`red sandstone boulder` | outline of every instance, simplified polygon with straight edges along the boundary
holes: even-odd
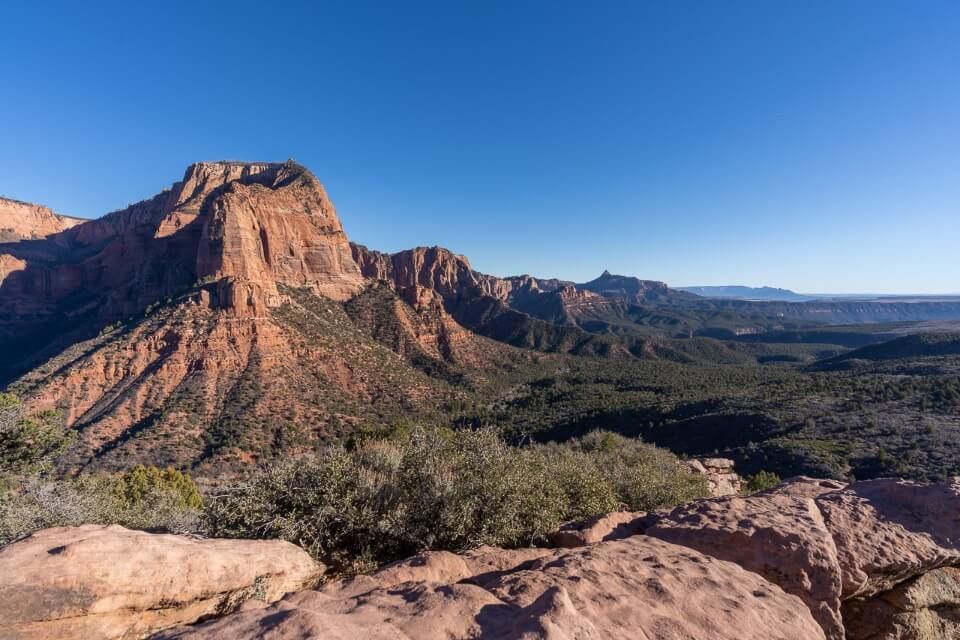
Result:
[[[86,525],[79,527],[46,529],[0,549],[0,638],[22,640],[62,640],[73,638],[88,640],[141,637],[152,631],[232,611],[247,598],[271,602],[290,592],[309,586],[323,570],[302,550],[287,542],[205,539],[147,533],[111,526]]]
[[[651,517],[645,533],[733,562],[770,580],[805,601],[829,638],[845,638],[845,626],[841,618],[842,602],[869,598],[941,567],[960,565],[960,479],[941,484],[926,485],[894,480],[871,480],[847,485],[835,481],[796,478],[768,491],[748,497],[700,500]]]
[[[867,597],[888,590],[900,583],[940,567],[960,564],[960,477],[941,484],[923,484],[887,479],[858,482],[841,491],[824,493],[815,500],[836,543],[844,599]]]
[[[677,508],[668,514],[658,514],[653,524],[646,529],[646,534],[689,547],[711,556],[736,563],[742,567],[758,574],[804,601],[823,628],[828,638],[842,640],[844,635],[840,612],[841,584],[837,554],[832,535],[826,526],[813,499],[772,493],[743,497],[730,497],[697,501]]]

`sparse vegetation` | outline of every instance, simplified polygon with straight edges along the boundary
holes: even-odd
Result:
[[[595,433],[567,445],[536,445],[515,447],[504,442],[493,428],[475,430],[415,429],[390,438],[360,440],[354,448],[333,447],[315,462],[273,465],[242,484],[209,498],[206,510],[208,526],[213,534],[244,537],[280,537],[300,544],[318,558],[342,571],[357,571],[425,549],[463,549],[485,544],[507,546],[535,543],[565,520],[609,512],[618,508],[641,509],[671,505],[707,493],[703,478],[693,475],[670,453],[609,433]]]
[[[64,428],[58,414],[50,411],[27,414],[18,398],[11,394],[0,394],[0,545],[42,528],[86,524],[117,524],[140,529],[160,529],[179,532],[196,531],[202,502],[198,489],[189,476],[172,469],[138,466],[126,473],[116,475],[98,474],[82,474],[74,478],[60,478],[52,473],[55,460],[71,443],[72,433]]]
[[[0,475],[35,473],[44,470],[69,444],[72,439],[72,434],[64,429],[58,413],[54,411],[45,411],[30,415],[25,414],[19,398],[9,393],[0,393]]]
[[[161,470],[154,467],[138,467],[124,474],[82,474],[76,478],[62,479],[29,476],[0,496],[0,545],[40,529],[57,526],[74,526],[82,524],[119,524],[129,528],[182,533],[199,531],[202,501],[195,485],[189,477],[171,469]]]

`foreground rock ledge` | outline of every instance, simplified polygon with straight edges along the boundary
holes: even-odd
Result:
[[[131,531],[119,526],[88,525],[79,527],[47,529],[0,550],[0,637],[4,640],[88,640],[143,637],[156,630],[228,613],[248,599],[275,601],[286,593],[309,587],[323,570],[300,548],[282,541],[213,540]]]
[[[645,640],[960,640],[960,478],[932,486],[886,479],[851,484],[797,477],[765,493],[700,500],[657,513],[618,513],[562,527],[553,537],[555,545],[570,547],[508,550],[485,547],[459,554],[443,551],[425,552],[361,577],[334,581],[314,590],[302,585],[319,570],[302,551],[286,543],[195,539],[133,532],[117,527],[87,527],[47,530],[0,550],[0,639],[81,638],[92,640],[141,637],[157,629],[162,640],[363,638],[432,640],[534,638],[566,640],[634,639]]]
[[[267,608],[246,610],[200,626],[167,631],[156,637],[165,640],[255,639],[360,638],[372,640],[417,640],[547,638],[562,640],[604,640],[622,638],[657,640],[688,638],[719,640],[818,640],[825,636],[801,600],[760,577],[728,562],[718,560],[687,548],[642,535],[570,550],[550,551],[535,560],[526,552],[490,550],[461,557],[443,552],[431,553],[360,579],[330,584],[321,590],[296,593]]]

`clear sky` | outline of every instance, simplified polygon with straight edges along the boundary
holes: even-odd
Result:
[[[50,205],[61,212],[92,218],[149,196],[179,179],[189,162],[214,159],[299,160],[326,184],[351,239],[385,251],[438,243],[468,256],[477,269],[499,275],[523,273],[585,281],[605,269],[681,285],[764,284],[818,292],[960,292],[960,3],[955,0],[562,2],[440,0],[436,2],[132,2],[3,2],[0,12],[0,194]]]

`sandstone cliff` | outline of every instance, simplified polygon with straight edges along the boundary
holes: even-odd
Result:
[[[0,365],[1,384],[25,369],[16,386],[33,410],[56,408],[81,435],[66,461],[70,467],[91,465],[121,468],[137,462],[190,466],[215,462],[239,465],[278,454],[309,450],[316,443],[348,433],[359,422],[379,421],[400,410],[430,413],[465,394],[443,378],[462,375],[460,369],[436,371],[431,362],[487,361],[498,349],[480,346],[473,335],[426,303],[416,312],[400,302],[395,314],[422,350],[423,365],[411,366],[403,349],[351,317],[341,302],[357,297],[366,287],[336,212],[322,185],[309,171],[293,163],[269,164],[220,162],[193,164],[170,190],[128,208],[37,241],[0,245],[0,263],[17,266],[0,284],[0,345],[7,356]],[[382,317],[386,300],[372,315]]]
[[[318,295],[343,301],[363,288],[363,281],[334,208],[318,180],[307,170],[295,164],[198,163],[188,168],[182,180],[163,193],[102,218],[59,232],[39,242],[0,245],[0,308],[0,345],[13,347],[5,366],[30,365],[33,354],[50,355],[54,350],[98,331],[105,324],[140,314],[148,306],[178,294],[199,282],[221,281],[217,303],[243,315],[280,304],[278,285],[309,289]]]
[[[0,197],[0,243],[9,242],[25,239],[40,239],[60,232],[85,222],[85,220],[57,214],[47,207],[43,206]]]

